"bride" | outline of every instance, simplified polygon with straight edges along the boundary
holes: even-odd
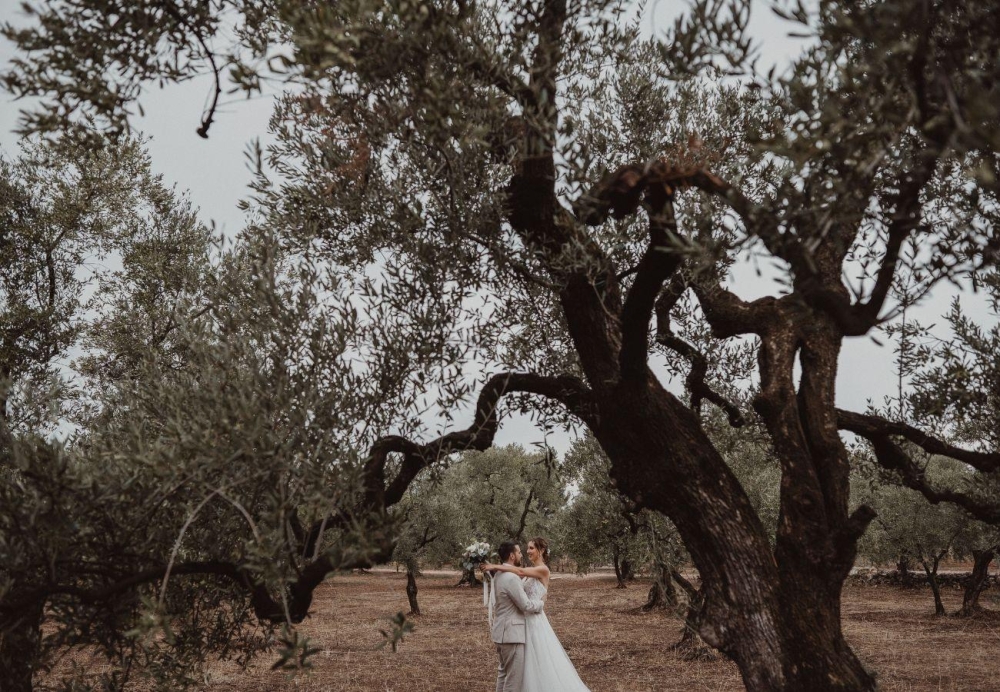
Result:
[[[525,614],[525,655],[524,692],[589,692],[566,653],[543,611],[536,614]],[[512,572],[525,579],[524,588],[530,600],[546,599],[550,575],[548,565],[548,543],[544,538],[536,537],[528,542],[527,556],[532,566],[522,567],[506,564],[484,564],[481,569]]]

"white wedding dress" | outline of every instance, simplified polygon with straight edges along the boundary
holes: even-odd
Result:
[[[550,624],[544,610],[536,614],[525,614],[526,626],[524,692],[589,692],[587,686],[583,683]],[[535,578],[525,578],[524,583],[526,595],[532,600],[543,599],[547,592],[546,587]]]

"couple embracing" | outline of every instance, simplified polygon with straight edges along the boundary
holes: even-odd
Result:
[[[496,572],[490,595],[491,633],[499,658],[496,692],[589,692],[555,634],[543,610],[549,586],[548,545],[543,538],[535,538],[528,542],[528,565],[523,567],[520,546],[515,543],[504,543],[499,547],[500,565],[483,564],[483,572]]]

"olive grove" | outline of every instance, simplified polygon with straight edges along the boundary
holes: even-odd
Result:
[[[192,469],[219,468],[223,475],[243,458],[280,460],[277,483],[268,464],[250,466],[268,492],[230,497],[226,480],[204,479],[250,534],[223,558],[184,561],[194,574],[210,562],[224,581],[246,592],[262,618],[298,622],[308,613],[314,589],[330,571],[391,556],[392,513],[420,472],[455,452],[490,448],[503,413],[515,409],[587,428],[608,458],[610,477],[631,506],[668,516],[702,579],[698,635],[736,662],[748,690],[872,690],[877,680],[852,651],[841,630],[841,590],[875,510],[851,504],[851,461],[842,430],[870,443],[872,459],[932,502],[948,501],[987,523],[1000,521],[996,497],[937,483],[914,450],[960,461],[986,474],[1000,467],[1000,453],[968,437],[950,439],[883,416],[837,408],[838,367],[844,340],[865,337],[899,310],[892,286],[906,279],[918,298],[946,279],[966,286],[998,258],[1000,47],[992,3],[976,0],[776,3],[812,40],[784,74],[756,74],[747,26],[750,4],[742,0],[696,0],[676,24],[650,39],[634,9],[612,0],[441,1],[353,0],[327,4],[234,1],[120,4],[88,0],[44,5],[37,26],[6,32],[34,56],[4,77],[13,93],[48,98],[23,124],[35,132],[92,126],[122,130],[143,82],[182,79],[202,69],[252,92],[268,79],[289,80],[297,88],[281,98],[271,123],[275,141],[256,161],[251,233],[283,260],[290,309],[301,328],[271,330],[232,377],[250,388],[240,402],[261,442],[241,435],[199,463],[206,442],[221,434],[207,418],[188,458]],[[755,354],[751,406],[781,476],[773,534],[704,421],[716,406],[736,428],[747,423],[716,356],[749,346]],[[785,283],[775,294],[749,300],[728,269],[749,257],[776,264]],[[686,401],[663,384],[663,365],[689,370]],[[251,300],[232,329],[253,329],[273,305]],[[288,399],[255,398],[278,369],[290,380]],[[685,313],[708,324],[697,341],[675,332]],[[110,446],[155,455],[163,448],[141,436]],[[223,125],[210,103],[199,132]],[[145,414],[143,424],[169,427],[170,418]],[[115,424],[93,444],[115,440]],[[969,425],[986,424],[974,407]],[[121,415],[142,415],[137,401]]]

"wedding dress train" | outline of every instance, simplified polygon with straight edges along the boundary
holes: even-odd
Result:
[[[537,614],[526,614],[524,692],[589,692],[589,688],[584,684],[550,624],[544,611]],[[525,581],[525,592],[531,600],[542,599],[547,592],[546,587],[536,579],[528,577]]]

